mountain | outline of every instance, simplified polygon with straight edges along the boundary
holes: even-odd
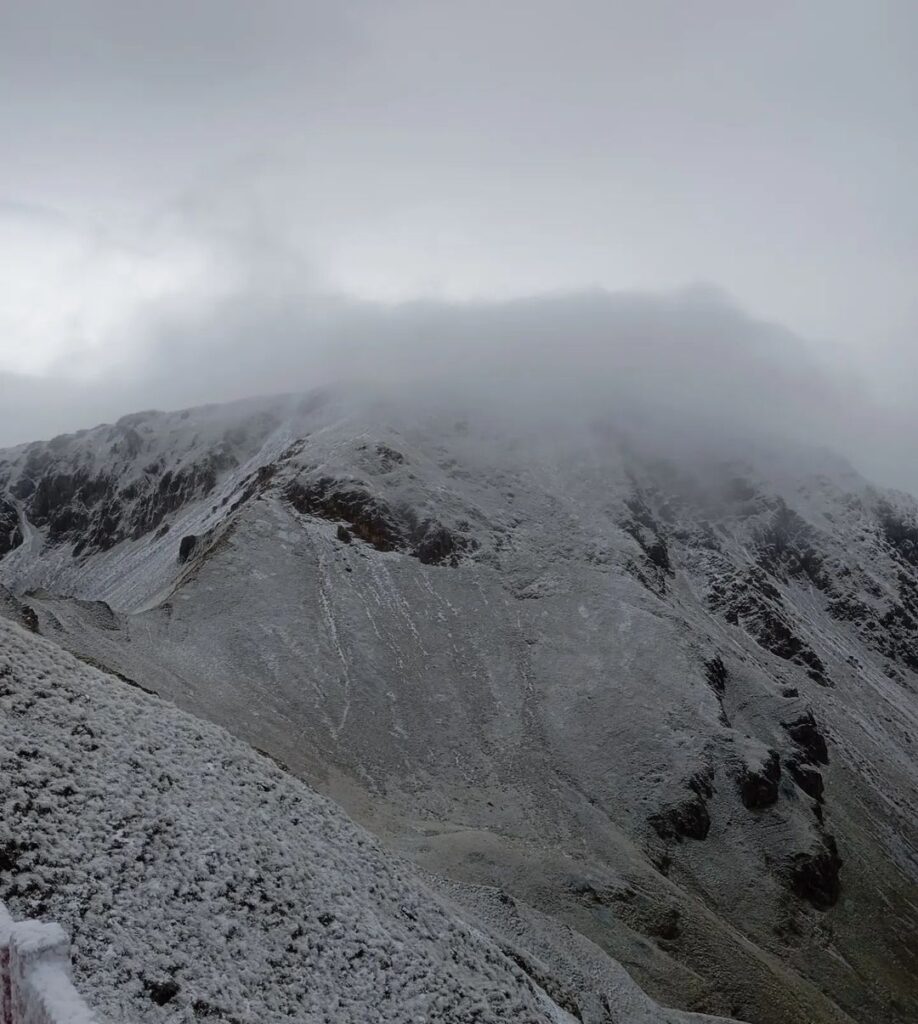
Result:
[[[337,801],[469,917],[484,924],[525,910],[614,956],[659,1002],[766,1024],[789,1021],[903,1023],[918,1015],[918,601],[918,506],[909,496],[879,491],[828,453],[723,439],[715,446],[669,438],[605,417],[577,421],[546,408],[531,420],[509,410],[434,396],[409,400],[336,390],[169,413],[146,412],[94,429],[0,452],[0,574],[6,615],[121,678],[125,693],[145,688],[230,731]],[[589,971],[579,953],[560,960],[556,941],[548,961]]]
[[[4,899],[21,914],[49,915],[66,923],[73,936],[77,983],[92,1004],[112,1020],[221,1020],[246,1024],[281,1018],[318,1022],[515,1021],[548,1024],[623,1018],[648,1024],[684,1024],[701,1018],[659,1008],[619,968],[586,940],[572,940],[534,913],[509,908],[485,925],[468,923],[333,805],[228,734],[157,699],[131,690],[14,624],[0,621],[0,744],[6,814],[0,827],[0,875]],[[559,978],[529,949],[533,947],[593,968]]]

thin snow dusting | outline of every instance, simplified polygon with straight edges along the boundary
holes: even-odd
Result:
[[[918,503],[877,490],[828,453],[752,447],[737,439],[712,451],[609,421],[536,423],[427,399],[393,404],[344,391],[173,413],[144,413],[83,433],[0,453],[0,513],[9,550],[0,561],[0,614],[235,734],[336,800],[387,844],[433,875],[505,894],[584,936],[622,964],[657,1000],[771,1024],[795,1020],[899,1024],[914,1017],[918,782],[912,746],[918,731]],[[445,897],[463,921],[480,907],[464,888]],[[170,794],[146,798],[154,818],[189,785],[179,780]],[[556,979],[568,973],[554,937],[546,958]],[[159,994],[173,967],[166,961],[146,981]],[[208,773],[198,774],[192,798],[209,803]],[[184,987],[166,1005],[183,1007]]]
[[[486,937],[462,923],[335,807],[227,734],[81,665],[51,644],[0,621],[0,771],[5,780],[0,838],[0,893],[16,916],[54,917],[72,931],[76,984],[91,1004],[114,1020],[185,1022],[205,1018],[251,1023],[283,1019],[314,1022],[547,1022],[573,1019],[550,1002]]]

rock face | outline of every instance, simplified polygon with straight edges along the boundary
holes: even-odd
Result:
[[[271,413],[260,410],[240,428],[237,416],[226,422],[213,408],[204,417],[202,443],[189,451],[182,413],[169,416],[148,412],[123,417],[118,423],[11,449],[0,463],[0,482],[8,497],[0,510],[0,531],[8,515],[10,498],[17,502],[23,516],[51,545],[71,545],[75,556],[103,553],[126,540],[139,540],[158,528],[170,515],[194,502],[208,497],[223,474],[240,466],[248,454],[257,450],[278,422]]]
[[[413,510],[406,506],[395,508],[367,488],[325,476],[303,482],[298,479],[290,482],[283,493],[286,499],[298,513],[339,523],[339,540],[342,528],[351,540],[352,535],[382,552],[401,551],[419,559],[423,564],[458,565],[460,557],[475,546],[473,542],[439,522],[428,519],[421,521]]]
[[[796,760],[792,760],[787,763],[793,778],[800,788],[811,797],[819,802],[823,800],[824,786],[823,777],[819,771],[805,764],[801,764]]]
[[[706,839],[710,830],[711,822],[707,807],[707,801],[713,794],[710,774],[699,774],[688,780],[685,787],[692,795],[675,803],[650,818],[650,823],[661,839],[670,842],[688,838],[700,841]]]
[[[0,557],[4,556],[21,544],[23,538],[20,527],[19,514],[15,504],[8,498],[0,496]]]
[[[739,786],[742,802],[748,809],[759,809],[771,806],[777,801],[781,776],[781,766],[778,751],[771,750],[761,766],[754,768],[745,766],[740,776]]]
[[[829,763],[827,744],[813,715],[812,711],[808,711],[797,718],[789,722],[782,723],[788,734],[799,749],[803,758],[810,763],[825,765]]]
[[[918,505],[903,495],[881,494],[824,454],[759,452],[753,461],[643,449],[605,424],[513,432],[505,417],[409,405],[365,407],[345,395],[330,394],[169,414],[146,414],[72,437],[0,453],[0,490],[27,539],[0,557],[0,580],[18,595],[0,608],[19,622],[26,604],[40,633],[238,735],[331,795],[407,857],[468,893],[479,885],[532,905],[624,960],[654,995],[684,1007],[770,1024],[793,1020],[895,1024],[918,1014],[918,914],[915,910],[918,704]]]
[[[728,569],[722,574],[718,574],[712,579],[709,603],[712,610],[721,613],[728,623],[739,626],[763,648],[777,657],[804,667],[811,679],[823,685],[828,685],[825,663],[805,640],[795,633],[784,599],[774,584],[760,567],[756,566],[738,572]]]
[[[198,542],[198,537],[194,534],[189,534],[181,538],[179,548],[178,557],[179,563],[185,563],[194,551]]]
[[[288,486],[284,495],[294,509],[304,514],[347,524],[354,535],[380,551],[392,551],[404,547],[406,543],[400,518],[386,503],[365,490],[328,477],[321,477],[306,484],[294,480]]]
[[[793,887],[798,896],[808,901],[816,908],[824,911],[832,907],[837,901],[841,892],[840,871],[843,862],[839,856],[836,843],[832,836],[824,836],[821,844],[813,851],[795,854],[791,862],[790,874]]]

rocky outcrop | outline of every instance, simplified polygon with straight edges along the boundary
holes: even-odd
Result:
[[[808,711],[792,720],[783,722],[783,726],[799,749],[801,758],[806,763],[827,765],[829,761],[826,741],[812,712]]]
[[[888,549],[897,559],[914,568],[918,568],[918,524],[913,516],[909,516],[897,510],[887,501],[881,501],[877,508],[877,517],[882,539]]]
[[[23,539],[21,531],[18,509],[12,501],[0,495],[0,559],[21,544]]]
[[[705,676],[709,685],[713,691],[719,706],[719,715],[721,723],[727,727],[730,723],[724,705],[724,699],[728,677],[728,671],[722,659],[718,654],[704,662]]]
[[[771,750],[761,765],[753,767],[748,765],[744,766],[739,776],[738,783],[741,799],[746,808],[756,810],[771,806],[777,801],[781,776],[781,766],[778,751]]]
[[[805,579],[821,590],[826,590],[829,584],[824,569],[824,560],[817,550],[818,539],[814,531],[798,513],[788,507],[783,500],[778,499],[776,509],[766,526],[756,531],[754,540],[759,566],[767,572],[782,579]]]
[[[388,473],[405,463],[405,458],[402,453],[383,443],[377,443],[372,449],[372,460],[375,469],[383,473]],[[364,445],[358,450],[371,451],[370,447]]]
[[[637,542],[646,561],[645,567],[650,574],[650,579],[642,572],[635,573],[649,588],[662,595],[666,592],[666,580],[673,575],[669,549],[663,527],[652,511],[645,497],[639,490],[624,502],[627,514],[620,520],[620,527]]]
[[[742,628],[763,648],[779,658],[802,666],[813,680],[825,686],[830,685],[825,664],[808,643],[793,628],[789,612],[780,593],[759,566],[744,570],[735,570],[713,577],[708,600],[709,606],[722,614],[728,623]]]
[[[210,451],[194,463],[170,469],[160,461],[153,461],[126,482],[114,472],[94,473],[82,466],[71,467],[49,459],[47,449],[29,454],[22,472],[13,488],[30,523],[43,530],[50,544],[73,543],[73,555],[85,555],[106,550],[127,539],[137,540],[159,527],[166,516],[212,491],[221,472],[235,465],[235,459],[225,451]]]
[[[649,823],[660,838],[666,842],[680,842],[685,838],[700,841],[706,839],[710,831],[711,821],[706,802],[713,795],[712,776],[709,771],[702,771],[691,777],[685,784],[691,795],[686,798],[677,801],[650,817]]]
[[[909,570],[900,569],[895,576],[896,590],[891,594],[876,587],[865,573],[850,574],[844,581],[847,585],[844,589],[835,587],[827,606],[828,613],[837,621],[851,623],[866,646],[914,672],[918,672],[918,586]]]
[[[326,476],[306,482],[292,481],[285,490],[286,500],[300,513],[347,524],[352,534],[380,551],[402,550],[408,545],[403,526],[393,509],[383,500],[361,487]]]
[[[456,565],[459,557],[468,547],[466,540],[440,523],[427,521],[415,531],[421,536],[415,543],[413,553],[423,564],[447,564]]]
[[[293,480],[285,487],[284,496],[291,506],[300,513],[338,523],[338,539],[347,543],[354,537],[383,552],[401,552],[416,558],[424,564],[457,566],[461,556],[474,550],[477,542],[434,519],[419,520],[412,510],[403,506],[396,507],[361,484],[328,476],[323,476],[304,482]]]
[[[726,667],[720,655],[716,655],[705,662],[705,671],[706,677],[711,687],[717,696],[721,698],[725,695],[728,673]]]
[[[830,835],[823,835],[819,845],[812,850],[794,855],[789,862],[787,869],[790,883],[793,891],[798,897],[805,900],[818,910],[824,911],[834,906],[838,899],[841,891],[840,873],[843,863],[839,855],[835,839]]]
[[[198,543],[198,537],[192,533],[181,538],[178,555],[178,559],[180,563],[185,563],[194,551]]]
[[[787,766],[794,781],[799,788],[818,803],[822,803],[824,796],[824,782],[821,772],[815,768],[795,758],[787,760]]]

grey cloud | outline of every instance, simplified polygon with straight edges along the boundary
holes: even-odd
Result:
[[[56,295],[37,256],[34,285],[53,354],[49,380],[4,379],[0,437],[16,441],[152,405],[175,406],[361,376],[420,391],[449,385],[483,401],[558,410],[643,402],[676,422],[707,419],[710,434],[755,429],[834,443],[886,480],[918,482],[908,439],[917,419],[907,382],[915,370],[918,199],[911,177],[918,155],[917,6],[904,0],[738,5],[730,0],[563,4],[557,0],[464,4],[192,0],[130,5],[116,0],[39,0],[0,6],[0,216],[24,230],[34,222],[34,250],[54,244],[55,224],[79,235],[77,272],[87,271],[86,310],[80,288]],[[29,342],[33,310],[16,305],[6,319],[0,292],[0,367]],[[24,261],[19,234],[0,255],[7,264]],[[715,280],[735,301],[684,284]],[[742,310],[772,315],[780,328]]]
[[[139,346],[117,376],[76,390],[61,383],[31,381],[30,390],[9,403],[18,385],[5,383],[7,400],[0,413],[0,438],[21,440],[147,407],[173,408],[253,395],[305,390],[324,385],[356,386],[418,404],[451,402],[467,410],[501,416],[532,431],[600,416],[616,419],[631,430],[735,452],[754,439],[831,447],[880,481],[908,488],[918,485],[918,467],[906,429],[909,419],[895,415],[864,387],[862,376],[834,367],[823,351],[782,327],[751,318],[716,289],[696,288],[668,294],[587,292],[490,303],[417,302],[387,306],[316,292],[277,294],[235,293],[209,310],[178,308],[135,326]]]

